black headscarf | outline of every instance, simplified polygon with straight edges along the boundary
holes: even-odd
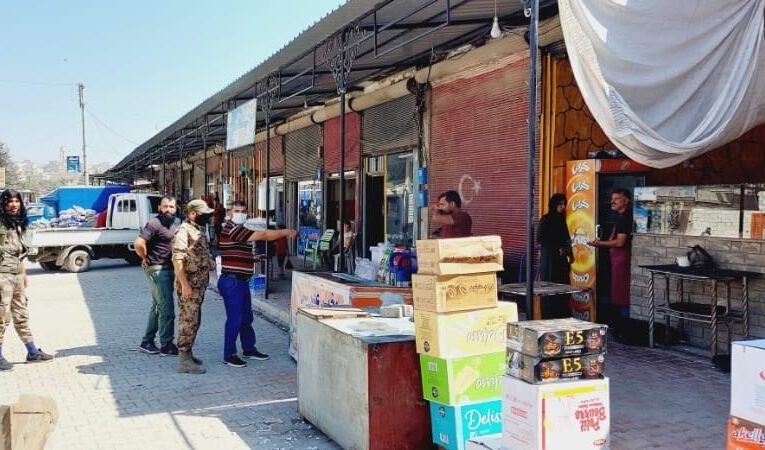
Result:
[[[2,223],[6,228],[13,229],[21,228],[22,233],[26,231],[28,224],[27,211],[22,198],[18,191],[11,189],[5,189],[0,196],[0,216],[2,219]],[[17,198],[21,204],[17,215],[10,215],[6,210],[6,207],[11,199]]]
[[[541,245],[561,248],[567,246],[570,239],[565,218],[565,210],[562,214],[557,211],[557,206],[562,202],[566,202],[565,194],[557,193],[552,195],[548,203],[548,212],[544,215],[540,221],[538,233],[538,240]]]

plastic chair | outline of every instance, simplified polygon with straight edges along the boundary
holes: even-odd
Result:
[[[322,255],[330,250],[333,238],[334,238],[335,230],[327,229],[318,240],[312,240],[310,239],[306,241],[306,245],[304,253],[304,266],[306,265],[306,261],[309,255],[311,257],[312,267],[315,270],[318,264],[320,264]]]

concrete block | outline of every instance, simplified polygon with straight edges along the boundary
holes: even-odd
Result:
[[[762,253],[762,243],[757,241],[751,241],[744,240],[740,241],[735,241],[731,243],[731,251],[733,252],[758,254]]]

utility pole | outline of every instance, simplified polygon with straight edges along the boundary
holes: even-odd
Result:
[[[85,104],[84,99],[84,85],[81,83],[78,84],[79,96],[79,103],[81,111],[82,137],[82,165],[84,173],[84,184],[89,186],[89,173],[87,161],[86,147],[85,128],[85,115],[84,108]]]

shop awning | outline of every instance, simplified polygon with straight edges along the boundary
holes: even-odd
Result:
[[[495,9],[495,0],[430,0],[415,2],[408,0],[350,0],[305,31],[272,56],[138,147],[103,176],[118,178],[122,174],[131,174],[152,164],[175,161],[201,149],[226,140],[225,116],[228,111],[259,95],[258,83],[275,74],[279,81],[278,94],[272,110],[272,126],[312,106],[319,106],[339,96],[328,58],[333,38],[341,31],[358,25],[357,48],[349,82],[350,90],[361,90],[368,83],[408,68],[422,68],[447,57],[450,52],[464,44],[480,46],[488,40]],[[497,1],[500,22],[504,28],[528,26],[528,20],[523,14],[523,1]],[[557,15],[556,0],[542,0],[541,18]],[[258,111],[258,127],[263,125],[265,117],[262,111]]]
[[[687,0],[677,4],[663,0],[626,1],[622,0],[559,0],[560,17],[566,46],[577,83],[591,112],[612,142],[631,159],[655,168],[669,167],[730,142],[757,125],[765,122],[765,47],[763,43],[763,15],[765,0]]]

